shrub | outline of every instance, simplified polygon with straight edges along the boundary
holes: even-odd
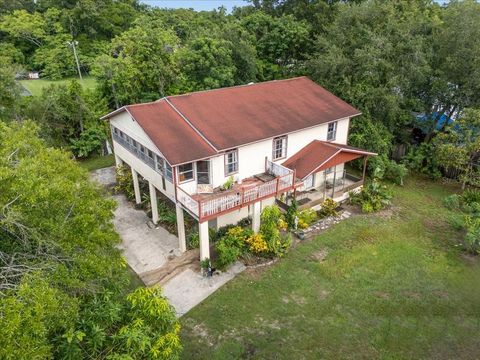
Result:
[[[468,205],[470,205],[474,203],[480,203],[480,191],[473,189],[466,189],[461,196],[464,203]]]
[[[385,170],[384,177],[388,180],[398,185],[404,186],[403,185],[403,181],[408,172],[407,167],[403,164],[399,164],[392,160],[388,160],[385,164],[386,165]]]
[[[71,149],[75,156],[82,158],[85,158],[95,153],[99,153],[99,151],[102,147],[104,142],[106,139],[105,131],[98,127],[91,127],[81,133],[79,139],[71,139]]]
[[[453,194],[453,195],[448,196],[443,199],[443,203],[446,208],[454,210],[460,209],[462,197],[457,194]]]
[[[274,205],[266,207],[262,212],[261,217],[261,222],[260,231],[268,247],[268,252],[275,256],[282,256],[291,244],[291,238],[289,243],[287,238],[281,238],[278,224],[281,217],[281,213],[278,207]]]
[[[289,227],[288,224],[285,219],[281,217],[279,220],[278,226],[281,231],[287,231]]]
[[[216,247],[218,254],[216,265],[221,269],[223,269],[234,262],[247,250],[246,243],[246,239],[252,235],[252,230],[248,229],[243,229],[239,226],[235,226],[228,229],[225,235],[217,242]]]
[[[199,248],[199,241],[200,243],[199,235],[198,231],[194,231],[189,234],[187,238],[187,245],[189,249],[192,249]]]
[[[432,179],[437,179],[441,177],[441,173],[439,169],[440,165],[437,154],[437,150],[435,146],[431,143],[425,143],[425,142],[417,147],[410,150],[407,154],[404,161],[406,166],[410,169],[424,174],[428,176]]]
[[[116,185],[114,190],[118,193],[123,192],[127,198],[127,199],[131,200],[135,199],[135,195],[133,185],[133,181],[131,171],[129,167],[124,165],[116,167]]]
[[[351,204],[356,204],[361,206],[363,212],[368,213],[378,211],[390,205],[392,195],[388,188],[384,185],[380,184],[379,180],[374,180],[368,183],[364,186],[360,192],[356,193],[350,192],[349,196]]]
[[[298,215],[298,204],[296,200],[297,199],[293,199],[291,204],[287,210],[286,214],[285,215],[285,220],[287,224],[287,228],[290,230],[295,228],[295,219]]]
[[[474,254],[478,254],[480,251],[480,218],[472,216],[465,216],[464,220],[464,224],[466,232],[465,239],[465,244],[468,252]]]
[[[318,219],[317,213],[314,210],[310,209],[306,209],[300,212],[299,212],[298,216],[299,220],[299,225],[301,221],[302,222],[308,225],[306,226],[309,226],[310,225]]]
[[[254,234],[249,237],[249,238],[245,239],[249,246],[249,250],[253,253],[256,254],[260,254],[265,253],[268,251],[268,247],[266,242],[262,234]]]
[[[327,198],[322,202],[321,207],[319,213],[321,217],[325,217],[334,216],[334,217],[338,216],[336,209],[338,205],[333,199]]]

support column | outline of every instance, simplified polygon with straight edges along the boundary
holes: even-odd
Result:
[[[181,252],[185,252],[186,250],[186,238],[185,233],[184,216],[183,209],[180,204],[176,203],[176,210],[177,228],[179,243],[179,248]]]
[[[149,181],[149,186],[150,200],[152,215],[152,220],[154,224],[157,224],[159,220],[158,210],[157,201],[156,189],[153,184]]]
[[[114,155],[115,159],[116,166],[117,168],[123,165],[123,162],[120,157],[119,158],[116,154]]]
[[[368,156],[368,155],[364,157],[363,171],[362,178],[363,183],[365,180],[367,168]]]
[[[199,223],[199,229],[200,251],[200,260],[209,259],[210,259],[209,238],[209,234],[208,221],[206,221],[202,223]]]
[[[260,201],[253,203],[252,226],[252,231],[253,229],[254,233],[258,233],[260,229],[260,221],[261,207],[261,203]]]
[[[136,204],[140,204],[141,202],[141,197],[139,185],[138,174],[133,168],[131,168],[132,174],[133,183],[135,195],[135,200]]]

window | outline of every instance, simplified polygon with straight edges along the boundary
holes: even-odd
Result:
[[[179,165],[178,170],[179,168],[179,182],[183,182],[191,180],[195,179],[194,178],[193,167],[193,163],[189,163],[187,164]]]
[[[156,156],[156,169],[160,174],[164,175],[164,159],[161,157],[157,155]]]
[[[225,155],[225,175],[229,175],[238,172],[238,151],[237,149],[229,151]]]
[[[147,149],[147,156],[151,159],[153,160],[153,152],[151,150]]]
[[[165,176],[168,181],[173,182],[172,169],[172,168],[165,160]]]
[[[336,139],[336,135],[337,127],[338,122],[333,122],[328,124],[327,139],[327,141],[332,141]]]
[[[287,151],[287,139],[286,135],[281,137],[275,138],[273,140],[273,160],[276,160],[281,159],[286,157]]]
[[[200,184],[210,184],[210,161],[208,160],[206,161],[197,161],[196,165],[197,175],[197,183]]]
[[[325,171],[326,176],[327,175],[333,173],[334,169],[333,167],[329,167],[331,168],[327,168]]]

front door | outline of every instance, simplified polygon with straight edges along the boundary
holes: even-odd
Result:
[[[208,161],[197,161],[196,163],[197,177],[197,183],[201,185],[206,185],[211,184],[210,177],[210,161],[206,160]]]
[[[304,182],[304,184],[305,190],[306,190],[310,189],[314,187],[314,174],[312,174],[306,178]]]

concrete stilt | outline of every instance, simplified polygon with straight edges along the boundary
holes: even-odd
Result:
[[[199,229],[200,251],[200,260],[209,259],[210,259],[209,238],[209,234],[208,221],[206,221],[202,223],[199,223]]]
[[[185,252],[186,250],[186,238],[185,234],[184,215],[183,210],[180,204],[177,203],[176,206],[177,229],[179,242],[179,248],[181,252]]]
[[[141,197],[139,184],[138,175],[138,174],[132,167],[131,172],[132,170],[133,186],[134,184],[135,200],[136,204],[140,204],[141,202]]]
[[[123,162],[121,158],[116,155],[115,156],[115,163],[117,168],[123,165]]]
[[[260,222],[261,206],[261,202],[259,201],[253,204],[252,224],[252,230],[255,232],[253,233],[258,233],[260,229]]]
[[[159,220],[158,210],[156,189],[153,184],[150,181],[149,183],[150,203],[151,204],[152,216],[152,220],[154,224],[157,224]]]

